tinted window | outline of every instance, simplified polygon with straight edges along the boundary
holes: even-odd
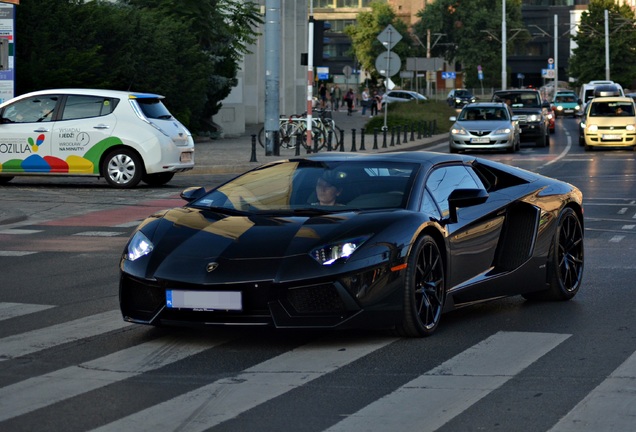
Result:
[[[65,104],[64,111],[62,115],[62,120],[67,120],[87,118],[103,116],[112,113],[118,103],[117,99],[108,98],[97,96],[73,95],[69,95]]]
[[[38,96],[32,97],[18,101],[5,108],[2,115],[2,123],[20,123],[43,122],[47,122],[52,120],[54,111],[59,97],[58,95],[49,95],[47,96]]]
[[[154,98],[139,98],[135,100],[144,114],[148,119],[160,119],[165,120],[170,119],[173,117],[160,99]]]
[[[429,176],[426,183],[427,188],[430,192],[435,202],[436,202],[444,217],[449,215],[448,197],[455,189],[477,189],[481,188],[474,179],[466,167],[459,165],[451,166],[439,168],[433,171]]]

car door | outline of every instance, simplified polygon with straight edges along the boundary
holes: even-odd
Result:
[[[84,95],[70,94],[65,97],[53,129],[51,144],[51,154],[59,162],[59,168],[62,172],[66,170],[69,174],[96,174],[99,170],[99,158],[101,154],[100,147],[113,133],[117,120],[113,112],[119,100],[109,97],[94,95]]]
[[[4,107],[0,116],[0,164],[4,173],[22,173],[26,172],[37,173],[49,173],[52,169],[50,163],[53,120],[60,97],[56,95],[40,95],[18,100]]]
[[[505,217],[497,205],[486,203],[458,209],[456,220],[449,219],[452,210],[449,206],[449,197],[452,192],[459,189],[486,189],[471,168],[459,164],[442,166],[433,170],[427,178],[426,187],[440,210],[443,218],[447,221],[449,256],[449,289],[459,288],[489,270],[493,264],[499,237],[502,229]]]

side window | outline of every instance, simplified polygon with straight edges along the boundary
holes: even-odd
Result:
[[[456,165],[452,166],[442,167],[435,170],[430,174],[426,182],[426,186],[433,199],[441,211],[443,217],[447,217],[449,213],[448,197],[455,189],[478,189],[484,187],[479,185],[473,176],[464,165]]]
[[[2,115],[2,123],[21,123],[44,122],[48,122],[52,120],[55,108],[59,99],[59,95],[45,95],[27,98],[14,103],[6,107]]]
[[[117,101],[110,98],[107,98],[95,96],[73,95],[68,95],[62,116],[62,120],[69,120],[103,116],[112,113]]]

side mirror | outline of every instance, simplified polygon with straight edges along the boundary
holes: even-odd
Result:
[[[191,187],[182,191],[180,195],[181,198],[188,202],[191,202],[195,200],[200,198],[206,194],[206,192],[205,188],[201,187]]]
[[[457,119],[457,117],[455,116],[451,116],[450,118],[449,116],[449,121],[455,122]]]
[[[485,189],[456,189],[448,196],[449,210],[449,223],[457,223],[457,209],[482,204],[488,199],[489,195]]]

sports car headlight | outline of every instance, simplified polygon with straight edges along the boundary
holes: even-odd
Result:
[[[509,134],[511,131],[511,129],[509,128],[500,128],[495,131],[494,134]]]
[[[354,251],[358,249],[370,236],[364,236],[355,238],[348,239],[314,248],[310,253],[311,257],[313,258],[321,264],[327,266],[342,258],[347,258],[352,255]]]
[[[141,231],[137,231],[132,238],[128,245],[125,257],[130,261],[134,261],[139,258],[150,253],[154,247],[152,243]]]

